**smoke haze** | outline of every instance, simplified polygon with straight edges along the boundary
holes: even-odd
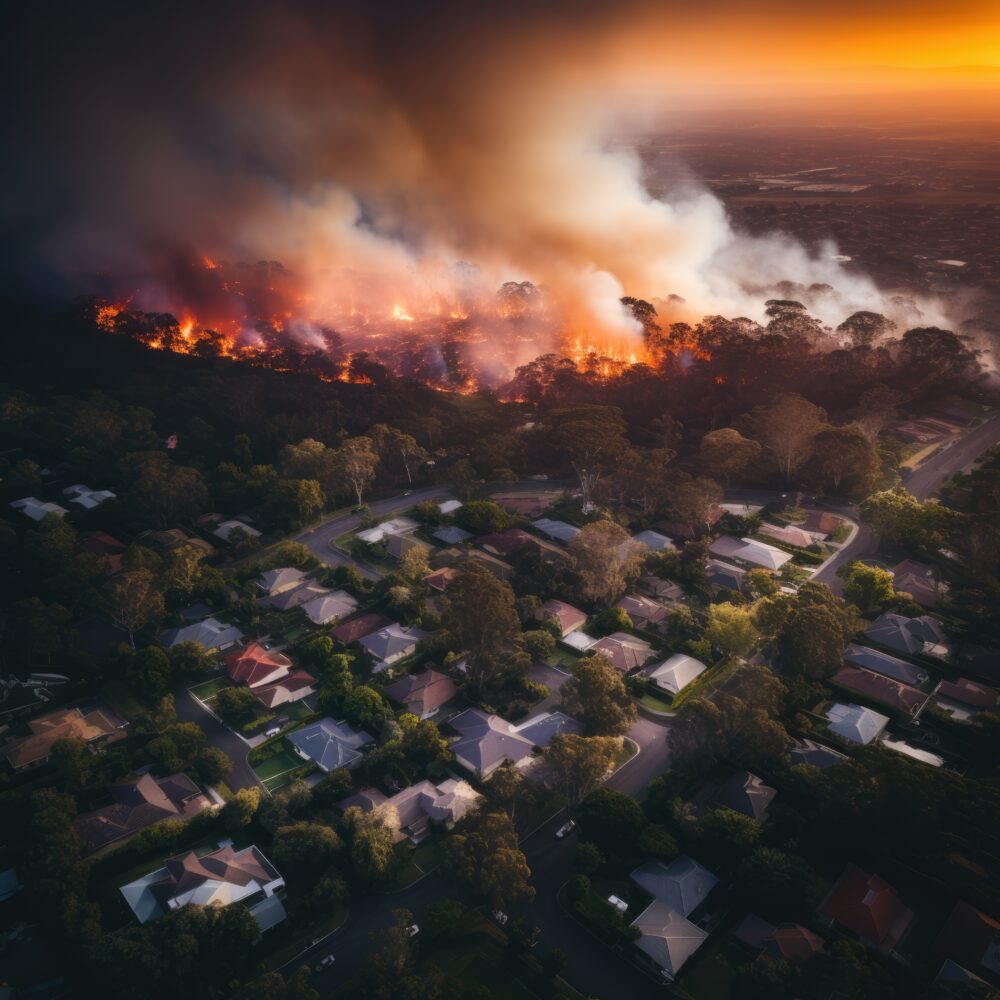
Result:
[[[919,317],[885,301],[873,283],[843,270],[830,246],[815,257],[787,237],[752,238],[734,232],[718,199],[692,181],[657,201],[644,188],[639,157],[614,139],[643,125],[698,86],[689,64],[673,59],[682,28],[643,5],[438,5],[334,6],[308,16],[275,5],[251,4],[186,20],[137,11],[103,19],[93,7],[52,21],[40,16],[19,25],[22,44],[14,72],[31,70],[31,97],[15,102],[7,134],[20,136],[20,154],[6,170],[2,212],[19,248],[9,270],[67,291],[132,295],[140,308],[175,312],[217,297],[217,283],[200,285],[190,261],[273,261],[247,307],[247,288],[210,306],[249,326],[251,311],[270,308],[308,339],[312,322],[339,326],[352,316],[466,312],[507,281],[530,281],[545,289],[544,337],[578,329],[595,342],[635,340],[640,330],[618,302],[624,294],[653,300],[681,296],[668,320],[719,314],[761,319],[768,292],[779,280],[833,286],[809,303],[816,316],[833,325],[858,308],[885,312],[905,324]],[[922,302],[921,323],[945,322],[935,303]]]

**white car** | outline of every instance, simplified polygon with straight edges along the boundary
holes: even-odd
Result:
[[[335,963],[335,957],[333,954],[329,954],[321,959],[314,967],[314,973],[319,974],[328,970]]]
[[[498,910],[493,913],[494,920],[501,926],[506,925],[509,919],[508,915],[504,911]]]
[[[419,926],[416,924],[414,924],[409,926],[407,930],[407,934],[410,939],[416,937],[419,933]]]
[[[607,900],[609,904],[613,906],[619,913],[624,914],[628,908],[628,904],[626,901],[615,895],[610,895]]]
[[[571,833],[576,827],[575,821],[569,820],[556,831],[556,837],[562,839]]]

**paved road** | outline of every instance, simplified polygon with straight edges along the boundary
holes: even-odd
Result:
[[[530,908],[530,918],[541,928],[540,953],[556,947],[562,949],[568,957],[566,978],[585,995],[612,1000],[618,996],[662,998],[664,992],[627,963],[613,959],[604,948],[559,909],[556,893],[573,871],[575,836],[560,840],[554,834],[566,819],[562,813],[532,833],[522,844],[533,875],[536,897]],[[342,931],[289,964],[285,971],[290,972],[303,963],[311,965],[328,953],[336,954],[335,967],[315,978],[316,989],[327,996],[358,972],[370,942],[368,935],[391,924],[391,910],[401,906],[411,910],[419,921],[423,909],[434,900],[462,895],[455,885],[436,872],[408,890],[388,896],[367,896],[352,904],[348,923]],[[641,799],[650,780],[667,770],[669,755],[666,726],[640,717],[628,734],[640,746],[640,752],[612,776],[606,784]]]
[[[194,722],[202,728],[211,744],[226,753],[233,762],[233,768],[226,780],[227,784],[235,790],[259,786],[259,782],[247,759],[249,750],[247,744],[203,707],[190,693],[185,685],[180,685],[173,690],[178,721],[183,722]]]
[[[954,442],[935,454],[905,479],[905,487],[919,500],[924,501],[939,488],[945,480],[968,467],[984,452],[1000,440],[1000,413],[964,434]]]

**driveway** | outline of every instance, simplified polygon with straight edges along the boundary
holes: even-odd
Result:
[[[189,691],[186,686],[180,685],[173,690],[178,721],[196,723],[203,730],[211,745],[223,751],[233,761],[233,768],[225,782],[234,790],[245,788],[259,787],[260,784],[248,761],[249,748],[247,744],[209,712]]]

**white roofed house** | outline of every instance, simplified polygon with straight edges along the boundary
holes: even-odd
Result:
[[[371,528],[356,532],[356,537],[367,544],[376,544],[383,541],[392,536],[399,536],[408,534],[416,530],[419,526],[417,522],[409,518],[401,516],[380,523]]]
[[[710,554],[765,568],[775,572],[792,559],[792,555],[776,547],[750,538],[736,539],[730,536],[722,536],[714,541],[709,548]]]
[[[667,536],[652,530],[646,530],[633,535],[633,541],[639,542],[646,545],[651,551],[660,552],[670,550],[675,548],[673,541]]]
[[[116,498],[116,494],[108,490],[93,490],[82,484],[76,484],[63,490],[63,494],[71,497],[71,502],[77,503],[86,509],[93,509],[108,500]]]
[[[55,514],[61,518],[69,512],[66,508],[51,502],[45,502],[32,496],[10,502],[9,506],[35,521],[41,521],[49,514]]]
[[[869,744],[882,734],[890,721],[887,716],[856,704],[834,703],[825,714],[829,722],[828,731],[848,742],[865,745]]]
[[[438,503],[438,508],[441,513],[445,515],[451,514],[463,506],[462,502],[455,499],[449,499]]]
[[[647,677],[655,683],[658,688],[672,695],[676,694],[702,674],[708,668],[705,664],[691,656],[679,653],[672,656],[661,664],[652,666],[646,669],[645,673]]]
[[[230,844],[200,857],[193,851],[167,861],[164,866],[133,882],[121,887],[122,894],[140,923],[144,924],[189,904],[225,906],[235,903],[245,904],[264,931],[285,919],[286,913],[277,896],[284,888],[284,879],[258,848],[253,846],[238,851]]]
[[[347,617],[355,612],[358,606],[357,600],[345,591],[341,590],[333,592],[329,592],[314,597],[300,606],[307,618],[315,624],[322,625]]]
[[[223,650],[232,646],[243,638],[242,630],[233,625],[229,625],[211,617],[181,628],[170,629],[161,633],[160,642],[164,645],[170,647],[186,641],[193,641],[210,650],[218,649]]]

